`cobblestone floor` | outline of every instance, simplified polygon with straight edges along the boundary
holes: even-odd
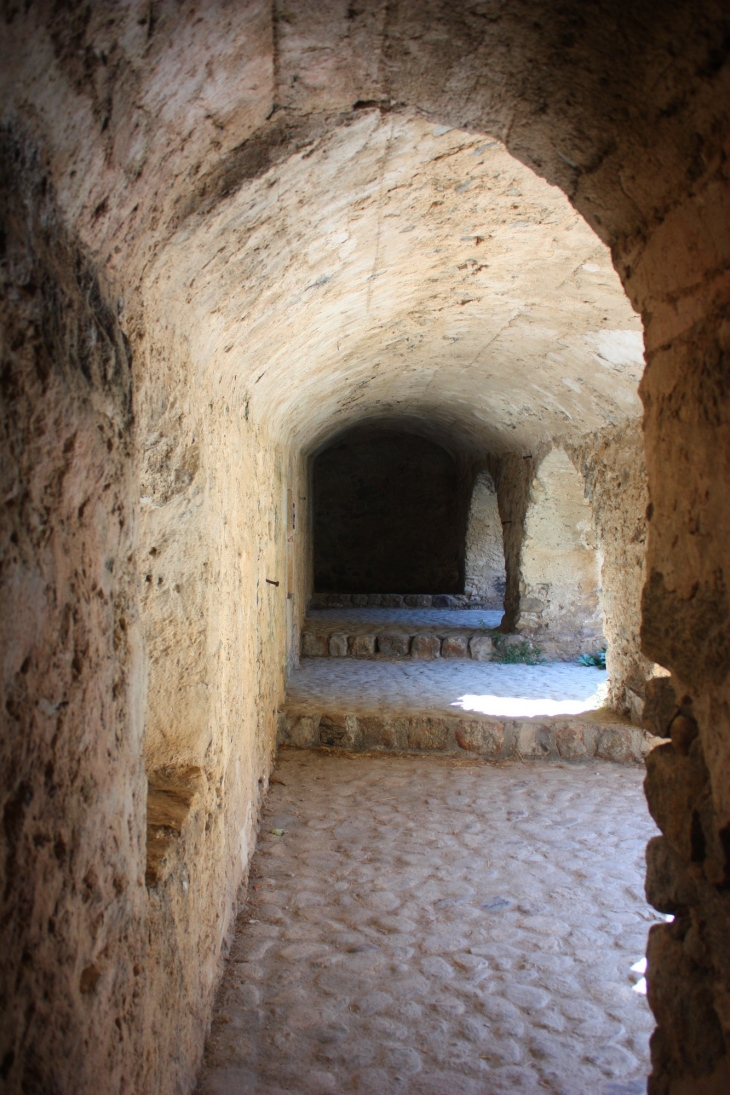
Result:
[[[521,664],[478,663],[467,661],[372,661],[352,659],[303,658],[300,668],[290,675],[286,704],[329,707],[354,713],[401,712],[431,714],[441,716],[459,714],[461,710],[516,717],[579,712],[599,708],[604,701],[607,676],[606,671],[562,662],[556,662],[533,666]],[[513,701],[505,706],[504,700]]]
[[[325,755],[303,751],[283,751],[269,793],[251,873],[250,901],[240,918],[219,997],[198,1090],[201,1095],[546,1095],[637,1095],[644,1091],[652,1020],[645,998],[634,991],[630,968],[643,954],[648,927],[657,917],[643,897],[643,853],[655,830],[641,792],[642,772],[601,763],[582,766],[460,763],[442,758]]]

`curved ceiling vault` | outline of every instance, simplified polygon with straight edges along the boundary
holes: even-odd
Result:
[[[232,409],[266,425],[275,437],[310,452],[338,431],[365,418],[429,421],[434,437],[473,451],[524,450],[558,436],[570,438],[636,417],[642,412],[637,387],[643,365],[641,322],[628,303],[607,250],[560,192],[512,157],[498,141],[395,113],[365,108],[263,175],[246,183],[212,212],[190,216],[147,273],[147,314],[163,327],[174,325],[187,341],[201,383],[221,384]]]

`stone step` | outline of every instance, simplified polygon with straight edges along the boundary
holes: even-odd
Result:
[[[371,659],[410,658],[426,661],[442,658],[468,659],[480,662],[501,661],[573,660],[585,652],[594,653],[604,646],[603,639],[595,636],[560,635],[550,636],[522,632],[509,634],[491,630],[466,631],[441,627],[410,629],[365,630],[362,625],[346,630],[340,628],[329,630],[305,625],[301,638],[301,658],[362,658]]]
[[[575,716],[500,719],[476,714],[448,716],[382,712],[374,709],[371,713],[354,713],[338,705],[286,704],[279,714],[278,745],[302,748],[336,748],[351,751],[388,751],[450,755],[472,755],[499,760],[513,759],[530,760],[549,759],[575,761],[595,758],[622,764],[641,764],[647,754],[661,740],[604,709]]]
[[[449,658],[470,658],[477,661],[490,661],[495,656],[494,638],[484,632],[468,633],[451,632],[445,629],[424,629],[420,631],[389,630],[378,632],[364,632],[359,629],[353,634],[340,631],[326,632],[304,629],[301,640],[301,656],[305,658],[317,657],[394,658],[410,657],[422,660],[432,660],[440,657]]]
[[[604,671],[557,663],[538,665],[477,665],[459,660],[422,663],[406,659],[365,663],[354,659],[309,659],[290,675],[285,702],[279,711],[278,744],[312,748],[343,748],[351,750],[388,750],[481,756],[497,760],[553,758],[576,760],[596,757],[621,763],[639,763],[659,739],[601,705],[607,677]]]

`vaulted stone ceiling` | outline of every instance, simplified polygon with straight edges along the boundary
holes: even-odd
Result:
[[[189,217],[149,270],[145,296],[166,340],[171,325],[182,331],[200,373],[219,374],[232,410],[265,422],[275,435],[310,449],[341,428],[367,416],[417,420],[448,443],[484,451],[524,450],[558,436],[573,437],[640,415],[637,386],[643,366],[641,322],[628,303],[606,249],[561,193],[512,157],[498,141],[405,115],[360,109],[210,210]]]

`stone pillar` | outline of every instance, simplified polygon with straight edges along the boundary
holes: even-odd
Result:
[[[602,639],[602,615],[599,602],[600,572],[591,508],[585,497],[582,479],[563,449],[553,449],[541,462],[531,484],[520,555],[519,611],[516,621],[516,630],[543,632],[563,641],[592,647]]]
[[[503,535],[496,490],[493,480],[488,471],[484,470],[479,472],[475,480],[470,505],[466,537],[465,580],[465,590],[474,600],[496,609],[503,607],[506,581]]]

